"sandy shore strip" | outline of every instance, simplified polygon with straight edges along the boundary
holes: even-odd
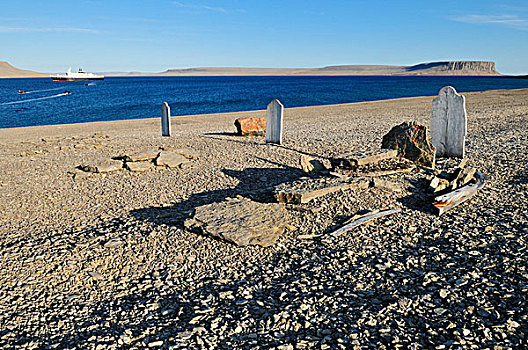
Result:
[[[420,172],[386,177],[400,186],[398,192],[374,188],[330,194],[288,212],[288,229],[271,248],[241,247],[184,230],[180,219],[195,207],[238,196],[268,200],[272,186],[304,176],[298,168],[301,153],[327,158],[352,150],[379,150],[382,136],[397,124],[412,119],[428,126],[433,96],[361,103],[285,109],[284,145],[267,145],[262,137],[235,137],[233,122],[239,116],[266,116],[264,111],[172,117],[172,138],[161,137],[160,119],[148,119],[6,129],[0,129],[0,348],[116,349],[121,348],[274,348],[278,349],[385,348],[526,348],[528,324],[528,171],[528,89],[465,93],[468,113],[467,163],[489,176],[489,181],[476,197],[441,218],[428,211],[418,189],[426,174]],[[78,165],[133,153],[156,151],[160,149],[186,149],[199,157],[183,169],[154,168],[140,173],[125,171],[72,177],[70,173]],[[297,237],[329,232],[360,211],[391,206],[402,208],[402,212],[334,238],[305,240]]]

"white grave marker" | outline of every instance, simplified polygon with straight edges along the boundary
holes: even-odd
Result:
[[[170,113],[170,107],[167,102],[163,102],[162,106],[161,107],[161,118],[162,132],[162,136],[171,136],[171,132]]]
[[[266,120],[266,143],[273,143],[282,144],[283,118],[284,111],[284,107],[279,100],[275,99],[269,103],[267,107]]]
[[[436,157],[464,157],[465,149],[465,138],[467,130],[467,120],[464,96],[458,94],[454,88],[450,86],[445,86],[439,92],[439,96],[433,100],[431,119],[431,142],[436,148]]]

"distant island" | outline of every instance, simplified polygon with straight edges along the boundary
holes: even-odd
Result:
[[[487,61],[446,61],[425,63],[409,66],[377,65],[347,65],[329,66],[317,68],[264,68],[242,67],[203,67],[179,69],[169,69],[163,72],[155,73],[127,72],[101,72],[106,76],[124,77],[141,76],[311,76],[318,75],[325,76],[329,75],[334,76],[367,76],[371,75],[408,76],[450,76],[454,75],[461,76],[497,76],[501,75],[495,68],[495,62]],[[49,74],[17,69],[8,63],[0,61],[0,78],[45,77]]]

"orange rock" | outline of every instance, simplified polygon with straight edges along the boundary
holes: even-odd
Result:
[[[234,124],[237,129],[237,135],[242,136],[264,136],[266,131],[266,121],[264,118],[254,117],[243,117],[235,120]]]

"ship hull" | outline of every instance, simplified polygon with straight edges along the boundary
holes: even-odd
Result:
[[[104,77],[84,77],[80,78],[70,77],[52,77],[52,80],[55,81],[78,81],[97,80],[104,80]]]

